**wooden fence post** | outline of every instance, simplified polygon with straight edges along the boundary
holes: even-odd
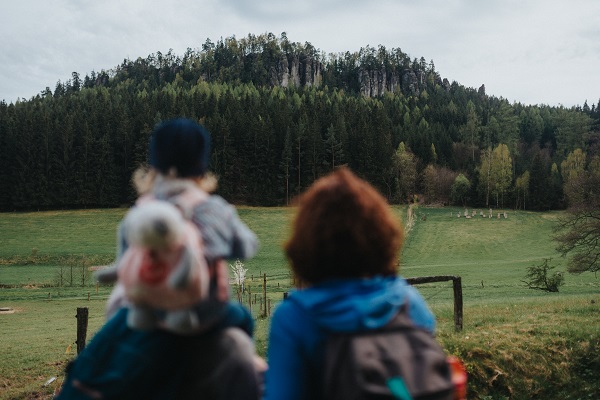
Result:
[[[463,301],[462,292],[461,277],[455,276],[426,276],[422,277],[406,278],[406,281],[411,285],[427,283],[440,282],[452,280],[453,284],[454,300],[454,316],[455,328],[458,332],[463,329]]]
[[[263,284],[263,293],[264,303],[263,316],[266,317],[267,315],[267,282],[266,273],[264,273]]]
[[[455,329],[460,332],[463,328],[463,301],[462,292],[461,277],[455,277],[453,280],[454,302],[454,315]]]
[[[77,321],[77,337],[76,341],[77,347],[77,354],[79,354],[84,348],[86,344],[87,329],[88,323],[88,317],[89,311],[87,307],[79,308],[78,306],[76,315]]]

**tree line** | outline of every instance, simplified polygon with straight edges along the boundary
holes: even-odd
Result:
[[[193,118],[204,124],[212,134],[211,169],[219,178],[219,193],[234,203],[256,205],[284,205],[322,175],[344,164],[376,186],[391,202],[404,203],[418,199],[432,203],[541,210],[563,208],[569,204],[571,177],[597,167],[600,150],[600,105],[567,108],[542,105],[524,105],[486,94],[484,85],[476,90],[441,78],[432,61],[413,59],[398,49],[364,47],[355,53],[325,54],[311,45],[290,42],[284,32],[279,38],[271,34],[206,41],[199,50],[189,50],[182,56],[158,53],[133,61],[128,59],[112,70],[87,73],[83,79],[76,71],[70,79],[27,100],[9,104],[0,101],[0,207],[1,211],[66,208],[112,207],[132,204],[135,195],[129,181],[134,168],[146,162],[147,143],[153,127],[162,120],[182,116]]]

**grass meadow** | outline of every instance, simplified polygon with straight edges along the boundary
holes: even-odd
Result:
[[[565,260],[559,257],[551,240],[552,228],[561,212],[537,213],[508,211],[508,218],[483,218],[478,215],[470,219],[456,217],[460,209],[418,207],[415,212],[415,224],[405,241],[400,263],[402,276],[454,275],[462,277],[464,305],[464,330],[454,331],[451,282],[416,286],[437,316],[439,340],[447,351],[460,357],[469,371],[469,399],[596,399],[600,390],[600,280],[594,274],[568,275],[558,294],[528,289],[523,282],[527,267],[540,263],[543,258],[551,258],[557,270],[565,270]],[[112,262],[116,245],[114,234],[125,209],[111,209],[0,214],[0,311],[0,330],[0,399],[50,398],[55,387],[61,383],[64,366],[75,355],[76,307],[89,307],[88,339],[104,322],[103,311],[111,286],[97,286],[86,272],[89,266]],[[268,275],[268,297],[273,308],[293,284],[281,246],[288,236],[293,209],[287,208],[265,208],[239,207],[240,217],[259,235],[261,247],[256,257],[245,262],[250,293],[261,294],[263,273]],[[256,343],[258,352],[263,355],[267,352],[268,318],[260,317],[257,304],[251,307],[257,318]],[[395,207],[398,218],[405,218],[406,207]],[[58,378],[46,386],[50,377]]]

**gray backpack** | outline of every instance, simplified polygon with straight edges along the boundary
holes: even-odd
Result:
[[[387,325],[380,329],[354,333],[335,333],[329,335],[326,348],[324,387],[324,399],[333,400],[395,399],[409,400],[414,399],[453,399],[454,387],[446,354],[431,334],[425,330],[414,326],[407,314],[406,304],[401,307],[398,314]]]

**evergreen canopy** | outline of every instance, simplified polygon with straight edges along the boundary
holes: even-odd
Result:
[[[183,56],[158,53],[134,60],[125,60],[113,70],[87,73],[83,79],[75,71],[69,81],[57,83],[54,92],[48,88],[29,100],[8,104],[0,101],[0,211],[13,210],[120,206],[131,204],[134,194],[130,186],[131,171],[145,161],[149,134],[158,121],[183,116],[203,122],[213,136],[210,169],[219,177],[219,193],[232,202],[259,205],[287,205],[291,197],[337,166],[346,165],[375,186],[393,202],[403,202],[417,194],[432,202],[448,202],[455,177],[461,172],[471,183],[467,197],[473,205],[485,205],[485,201],[533,209],[565,207],[561,164],[576,148],[586,154],[583,169],[600,150],[599,105],[568,108],[514,103],[486,94],[483,86],[477,90],[441,78],[432,61],[412,59],[399,49],[364,47],[357,52],[326,55],[308,43],[291,43],[286,36],[263,35],[207,41],[197,50],[188,49]],[[480,182],[482,161],[497,148],[503,150],[495,189]],[[515,185],[516,180],[528,172],[527,188]],[[412,165],[409,170],[400,169],[400,158]],[[401,142],[404,154],[397,153]]]

